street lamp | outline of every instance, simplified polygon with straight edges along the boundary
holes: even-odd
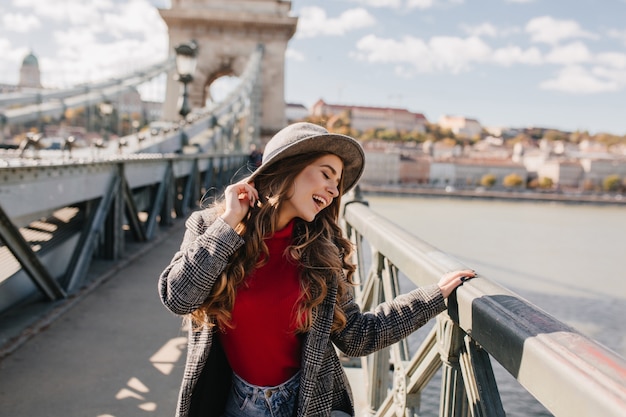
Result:
[[[113,111],[113,105],[108,101],[104,101],[99,104],[99,108],[100,112],[103,116],[102,127],[103,135],[102,135],[105,142],[109,140],[110,120],[110,116]]]
[[[192,42],[181,44],[175,47],[176,57],[176,66],[178,75],[178,79],[183,85],[183,91],[181,107],[179,113],[184,119],[191,111],[188,98],[188,85],[193,79],[197,62],[196,58],[198,50],[198,46],[195,40],[190,41]]]

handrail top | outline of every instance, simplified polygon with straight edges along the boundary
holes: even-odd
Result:
[[[558,320],[513,292],[481,275],[476,278],[466,282],[448,299],[448,313],[461,329],[478,343],[539,400],[547,406],[554,396],[572,398],[572,405],[557,404],[552,406],[552,412],[561,408],[571,411],[573,403],[597,410],[612,410],[607,415],[618,415],[626,409],[626,359],[620,355]],[[364,204],[345,204],[344,217],[349,233],[352,228],[417,286],[436,283],[441,275],[450,270],[471,268],[431,245],[423,241],[374,211]]]

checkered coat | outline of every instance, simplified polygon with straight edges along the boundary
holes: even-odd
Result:
[[[354,416],[353,398],[348,381],[336,353],[335,346],[349,356],[361,356],[369,354],[403,339],[446,308],[444,300],[437,285],[422,287],[380,305],[372,312],[363,313],[351,297],[342,304],[348,321],[346,327],[340,332],[330,333],[337,291],[336,285],[330,285],[326,298],[318,308],[312,328],[304,337],[300,386],[296,409],[297,417],[330,416],[331,410],[340,410]],[[164,305],[175,314],[185,315],[197,309],[207,298],[217,277],[226,267],[230,257],[244,242],[237,233],[210,210],[202,210],[192,214],[185,224],[187,228],[181,247],[159,278],[159,294]],[[231,371],[217,338],[210,327],[199,331],[190,331],[185,370],[176,413],[176,417],[220,416],[229,390]],[[345,279],[344,274],[336,274],[329,281]]]

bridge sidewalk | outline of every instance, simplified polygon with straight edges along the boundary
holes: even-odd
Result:
[[[39,322],[46,324],[30,330],[29,339],[0,361],[0,400],[3,415],[11,416],[82,417],[173,417],[180,382],[182,378],[186,345],[186,334],[181,328],[181,320],[167,311],[162,305],[157,294],[157,278],[178,248],[184,232],[184,224],[181,220],[172,227],[116,266],[101,265],[89,273],[99,275],[91,290],[42,317]],[[357,398],[357,404],[362,403],[361,388],[363,380],[356,369],[347,369]]]
[[[69,307],[60,308],[65,311],[53,320],[48,317],[49,325],[35,334],[0,362],[0,394],[1,414],[6,416],[95,417],[173,416],[184,364],[185,334],[181,329],[181,320],[167,311],[162,305],[157,294],[157,278],[179,246],[184,231],[183,221],[178,223],[161,235],[153,242],[143,245],[142,249],[119,267],[109,267],[110,271],[100,271],[99,286],[74,300],[68,300]]]

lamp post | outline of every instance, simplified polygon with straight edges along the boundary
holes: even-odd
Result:
[[[191,42],[181,44],[175,47],[176,57],[176,66],[178,75],[178,79],[183,85],[183,91],[181,107],[179,113],[184,119],[191,111],[188,98],[188,85],[193,79],[197,62],[196,55],[197,57],[198,46],[196,42],[192,40]]]
[[[105,101],[101,103],[100,102],[99,107],[100,112],[103,116],[103,121],[102,125],[103,135],[102,135],[105,142],[108,142],[109,138],[109,134],[108,130],[110,130],[110,116],[113,111],[113,106],[109,101]]]

